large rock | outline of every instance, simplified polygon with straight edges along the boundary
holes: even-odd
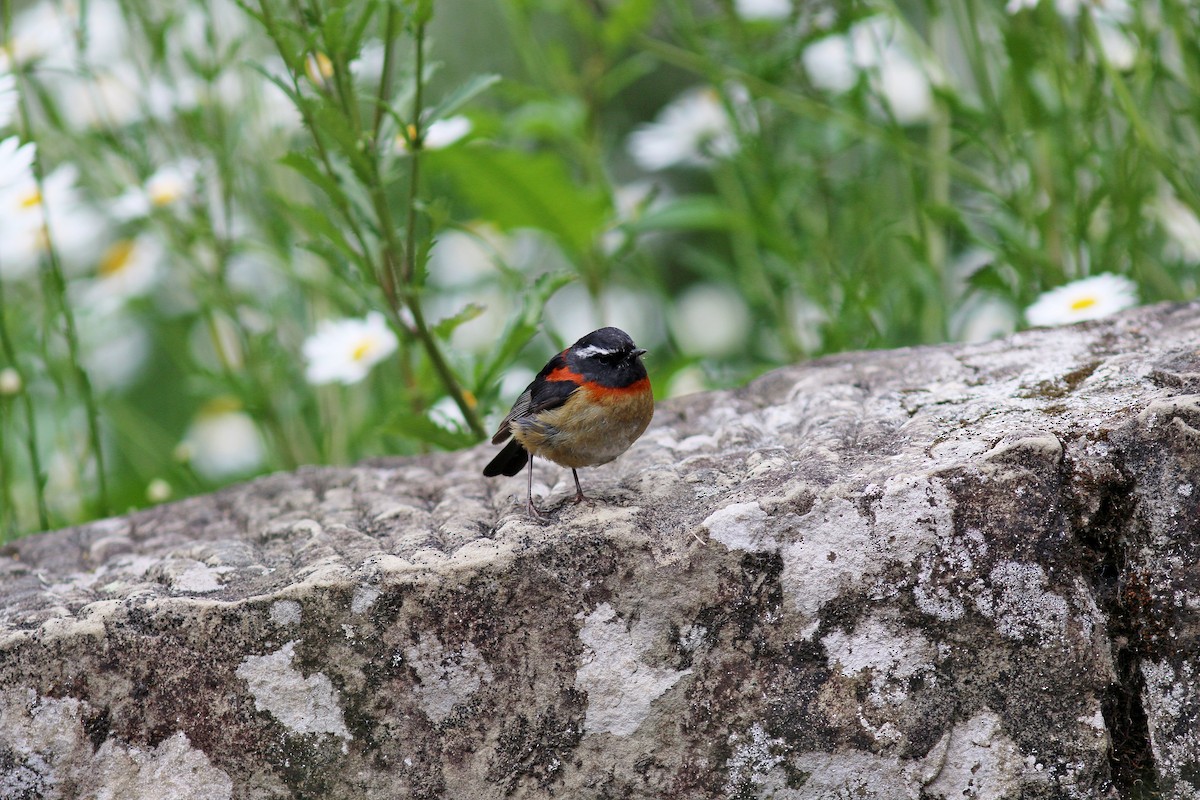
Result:
[[[487,481],[479,474],[492,449],[275,475],[212,495],[13,543],[0,556],[0,796],[7,798],[787,798],[1200,798],[1200,305],[1146,308],[1100,324],[1024,333],[996,343],[843,355],[771,373],[742,390],[664,403],[647,435],[620,461],[582,476],[598,504],[573,506],[569,473],[540,462],[536,476],[553,521],[539,525],[523,515],[524,477]]]

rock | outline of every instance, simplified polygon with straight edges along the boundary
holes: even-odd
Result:
[[[501,481],[479,475],[494,448],[286,473],[121,518],[19,540],[0,551],[0,797],[9,798],[755,798],[1200,798],[1200,304],[1150,307],[1084,326],[1026,332],[996,343],[841,355],[767,374],[744,389],[665,402],[646,436],[623,458],[584,477],[598,504],[573,506],[570,473],[540,462],[535,475],[552,522],[533,523],[523,515],[524,475]]]

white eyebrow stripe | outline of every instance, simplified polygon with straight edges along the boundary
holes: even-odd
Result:
[[[584,358],[601,355],[611,355],[619,351],[604,348],[594,345],[589,345],[576,351],[577,356]]]

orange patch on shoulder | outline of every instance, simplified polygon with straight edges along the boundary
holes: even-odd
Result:
[[[649,395],[651,391],[649,378],[645,377],[625,387],[607,387],[594,383],[585,384],[584,388],[590,399],[601,402],[609,402],[621,400],[627,400],[644,394]]]
[[[583,377],[569,368],[564,366],[555,369],[546,376],[546,380],[550,382],[566,381],[574,383],[578,385],[583,382]]]

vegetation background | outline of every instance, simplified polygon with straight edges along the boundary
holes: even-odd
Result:
[[[622,326],[644,347],[659,396],[739,384],[769,368],[833,351],[995,337],[1027,324],[1062,324],[1141,302],[1195,297],[1200,249],[1200,49],[1200,5],[1192,0],[841,2],[638,0],[169,0],[0,0],[0,540],[204,491],[264,471],[477,443],[551,353],[602,323]]]

